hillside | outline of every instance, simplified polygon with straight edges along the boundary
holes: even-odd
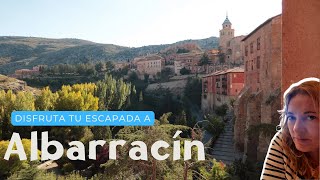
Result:
[[[93,62],[102,61],[112,61],[131,60],[136,57],[147,54],[157,53],[171,46],[174,46],[193,43],[197,44],[202,50],[210,49],[218,47],[218,38],[213,37],[197,40],[187,40],[178,42],[171,44],[146,46],[135,48],[131,48],[109,44],[101,44],[83,40],[75,39],[52,39],[32,37],[12,37],[7,36],[3,37],[0,37],[0,74],[9,74],[13,73],[15,69],[30,68],[33,66],[41,64],[48,65],[52,65],[62,63],[72,64]]]
[[[27,83],[23,81],[13,78],[5,76],[0,74],[0,91],[3,90],[8,91],[6,90],[11,90],[15,92],[20,91],[30,91],[34,94],[38,94],[39,92],[39,90],[38,89],[27,86]]]

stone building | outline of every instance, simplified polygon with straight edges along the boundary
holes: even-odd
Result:
[[[143,75],[146,74],[154,76],[155,75],[158,73],[160,73],[163,68],[164,68],[165,64],[165,60],[161,56],[153,54],[153,55],[144,56],[142,57],[138,57],[133,60],[133,64],[137,67],[137,71],[139,75]]]
[[[204,66],[200,66],[198,65],[200,60],[204,53],[202,52],[190,52],[188,53],[181,53],[177,55],[175,60],[174,63],[174,70],[175,74],[180,75],[180,70],[183,68],[185,68],[191,71],[192,74],[199,73],[201,73],[205,71],[205,67]]]
[[[245,50],[244,58],[245,66],[244,77],[245,87],[240,94],[235,104],[236,105],[235,112],[236,119],[234,129],[235,142],[238,149],[244,153],[248,160],[257,161],[262,161],[264,160],[271,137],[266,137],[260,133],[259,128],[266,127],[271,128],[273,131],[279,123],[279,115],[277,111],[282,107],[280,107],[281,65],[281,26],[282,24],[281,15],[277,15],[267,20],[259,26],[243,39]],[[254,134],[247,133],[252,129],[259,129]]]
[[[130,67],[130,63],[128,62],[118,62],[114,64],[114,66],[115,70],[119,70],[127,67]]]
[[[242,40],[242,39],[246,37],[242,35],[243,36],[237,36],[233,38],[229,41],[227,43],[226,51],[225,56],[226,62],[230,63],[237,64],[239,65],[244,63],[243,61],[244,55],[243,57],[244,48],[244,44]]]
[[[202,77],[202,100],[201,104],[203,112],[209,112],[213,111],[215,106],[220,106],[223,104],[227,104],[229,107],[231,99],[235,100],[241,91],[244,86],[244,69],[238,67],[226,70],[218,71]]]
[[[234,29],[232,29],[232,24],[228,18],[228,16],[226,16],[226,18],[223,23],[222,25],[222,29],[220,30],[219,45],[220,50],[224,53],[226,53],[227,49],[227,44],[234,36]]]
[[[218,58],[219,50],[217,49],[212,49],[205,51],[205,52],[208,56],[211,63],[211,64],[215,64],[218,63]]]
[[[228,18],[228,15],[222,25],[223,28],[220,31],[219,43],[219,47],[220,53],[224,55],[224,63],[231,63],[240,65],[243,64],[243,44],[242,40],[245,36],[234,36],[234,29],[232,29],[232,24]]]
[[[40,73],[40,68],[45,67],[42,65],[37,65],[39,66],[35,66],[31,69],[23,69],[15,70],[15,73],[12,75],[10,76],[12,77],[20,79],[27,78],[31,78],[33,76],[39,75]]]

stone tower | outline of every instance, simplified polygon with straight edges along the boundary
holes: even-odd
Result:
[[[231,28],[232,25],[229,19],[228,20],[228,15],[227,15],[225,20],[222,25],[223,28],[220,31],[219,46],[224,54],[225,52],[226,54],[226,50],[228,46],[228,42],[230,42],[230,41],[234,36],[234,29]]]

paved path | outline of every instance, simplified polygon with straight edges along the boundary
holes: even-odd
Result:
[[[233,132],[232,113],[228,113],[227,117],[226,117],[228,120],[226,124],[224,133],[221,134],[215,142],[212,148],[211,153],[216,160],[224,162],[226,164],[232,164],[232,163],[235,159],[239,159],[241,156],[241,154],[235,150],[234,142],[233,138],[234,134]]]

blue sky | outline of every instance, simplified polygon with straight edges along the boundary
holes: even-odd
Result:
[[[7,0],[0,3],[0,36],[25,36],[55,38],[75,38],[88,40],[100,43],[121,45],[131,47],[137,47],[147,45],[173,43],[177,41],[188,39],[198,39],[207,38],[211,36],[218,36],[227,12],[230,20],[235,31],[235,35],[244,35],[248,34],[255,28],[269,18],[281,13],[282,5],[282,0],[189,0],[63,0]]]

